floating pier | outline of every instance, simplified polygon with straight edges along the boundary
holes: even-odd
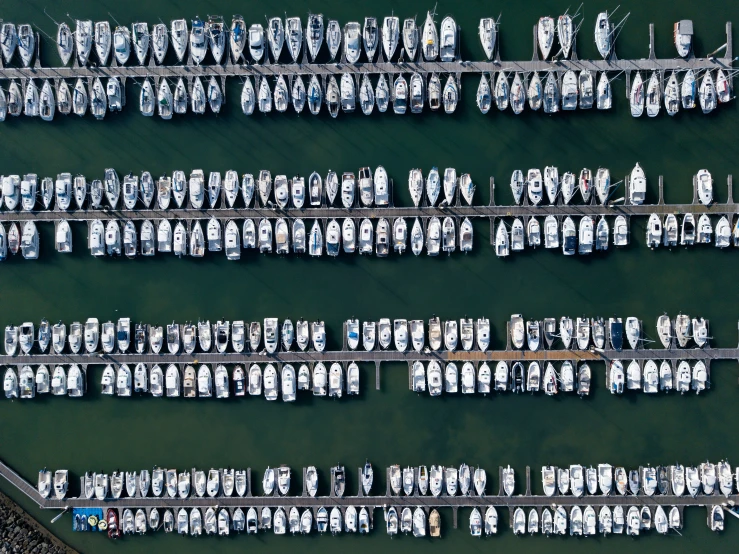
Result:
[[[235,64],[228,55],[226,63],[216,64],[196,65],[190,61],[180,65],[156,65],[152,60],[146,65],[79,66],[75,56],[74,66],[42,67],[37,56],[34,64],[30,67],[14,67],[0,66],[0,79],[85,79],[99,77],[117,77],[123,79],[165,78],[169,79],[186,78],[235,77],[322,76],[352,74],[394,74],[405,73],[474,74],[493,73],[504,71],[512,73],[551,72],[563,73],[567,71],[616,72],[688,70],[707,70],[732,68],[732,23],[726,22],[726,47],[723,51],[725,57],[696,57],[692,55],[688,58],[656,58],[653,49],[653,26],[650,26],[650,51],[648,57],[631,60],[620,60],[613,53],[608,60],[590,60],[574,59],[539,60],[536,45],[534,59],[522,61],[500,60],[498,56],[494,61],[407,61],[389,62],[381,61],[350,63],[339,62],[321,63],[273,63],[257,64],[253,63]],[[302,49],[307,49],[305,36]],[[41,41],[37,33],[37,43],[40,47]]]

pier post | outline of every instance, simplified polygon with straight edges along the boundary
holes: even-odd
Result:
[[[726,45],[727,43],[725,54],[725,58],[730,61],[733,59],[733,55],[732,22],[726,22],[726,32],[727,38]],[[729,78],[733,81],[733,77]],[[733,74],[733,71],[728,73]]]
[[[693,193],[692,204],[697,204],[698,202],[698,194],[697,179],[697,175],[694,175],[692,180],[693,186]]]
[[[727,204],[731,205],[732,204],[734,203],[733,196],[733,177],[730,173],[727,177],[727,183],[728,195]]]

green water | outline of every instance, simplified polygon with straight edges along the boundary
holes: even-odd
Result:
[[[304,397],[293,405],[249,399],[227,401],[101,398],[97,379],[91,381],[92,392],[82,400],[42,397],[27,403],[0,401],[0,458],[33,482],[39,468],[68,468],[74,473],[150,467],[263,467],[286,463],[295,469],[312,464],[325,474],[337,461],[356,469],[368,456],[376,467],[399,464],[483,465],[494,475],[496,466],[512,464],[521,483],[526,465],[531,465],[537,492],[539,465],[602,462],[629,466],[724,459],[739,463],[739,450],[731,432],[730,409],[737,396],[736,365],[725,363],[713,365],[713,389],[704,396],[613,397],[606,392],[602,365],[595,366],[594,393],[590,399],[511,396],[488,398],[420,398],[408,392],[405,366],[383,365],[381,391],[374,391],[374,367],[363,367],[360,398],[338,402]],[[158,324],[202,318],[255,319],[271,316],[326,320],[330,347],[340,347],[341,322],[352,315],[362,319],[486,316],[491,319],[496,347],[504,342],[504,322],[513,312],[533,317],[636,315],[645,320],[651,337],[658,314],[684,312],[709,317],[716,346],[737,344],[735,277],[739,264],[736,252],[704,248],[649,251],[644,245],[644,220],[632,223],[633,245],[622,251],[566,260],[559,251],[536,251],[499,261],[487,243],[487,223],[476,223],[475,250],[468,256],[313,259],[246,254],[235,264],[219,254],[197,261],[161,256],[146,260],[93,260],[86,250],[86,229],[74,226],[75,253],[67,257],[53,253],[51,225],[41,225],[42,258],[36,262],[6,261],[0,269],[1,326],[24,321],[106,319],[123,316]],[[137,114],[137,88],[129,84],[129,107],[104,122],[59,116],[52,125],[19,117],[0,125],[0,164],[2,174],[32,172],[43,176],[65,171],[93,176],[112,166],[122,173],[146,169],[155,175],[175,169],[258,171],[305,175],[315,170],[357,171],[360,166],[384,165],[391,177],[404,184],[408,169],[453,166],[478,182],[478,202],[488,202],[487,178],[506,183],[512,170],[556,164],[560,170],[607,166],[615,177],[627,174],[637,160],[647,171],[651,199],[656,200],[658,175],[664,175],[666,202],[690,202],[692,174],[704,166],[714,173],[719,201],[726,199],[725,180],[739,154],[734,137],[739,119],[736,102],[707,117],[697,112],[634,121],[629,115],[622,81],[615,83],[615,109],[610,113],[572,113],[555,117],[478,112],[474,104],[476,77],[463,80],[462,100],[456,114],[346,116],[242,115],[238,106],[239,86],[230,82],[222,115],[162,121]],[[468,511],[460,511],[460,530],[451,529],[451,510],[442,510],[442,541],[387,538],[379,518],[370,537],[203,537],[198,540],[160,533],[112,542],[100,535],[73,533],[69,516],[50,526],[50,517],[0,481],[0,486],[64,540],[82,552],[234,552],[248,548],[267,553],[299,548],[305,552],[445,551],[505,549],[510,552],[621,551],[624,547],[641,552],[717,552],[738,536],[732,517],[722,538],[707,530],[703,509],[688,509],[684,537],[614,537],[583,540],[514,537],[510,531],[480,543],[467,532]],[[31,21],[52,35],[55,27],[42,11],[46,5],[52,17],[116,18],[123,23],[240,12],[249,23],[270,15],[306,15],[309,9],[344,22],[370,15],[422,16],[432,4],[415,1],[359,3],[284,0],[268,8],[257,2],[150,1],[145,3],[46,2],[4,2],[2,16],[9,21]],[[657,55],[673,56],[672,23],[680,18],[694,18],[697,52],[704,54],[723,44],[725,21],[739,22],[737,5],[727,2],[622,2],[619,12],[633,11],[616,47],[621,59],[647,56],[649,22],[656,22]],[[438,14],[452,13],[461,26],[465,59],[482,59],[476,28],[480,17],[502,15],[502,58],[527,59],[531,54],[531,28],[540,15],[563,13],[568,2],[491,3],[469,1],[439,3]],[[589,3],[578,49],[581,58],[597,56],[590,34],[596,12],[617,4]],[[53,64],[57,54],[45,39],[44,64]],[[500,186],[495,201],[509,204],[510,191]],[[407,189],[396,190],[396,203],[409,204]],[[356,476],[352,474],[348,490],[356,490]]]

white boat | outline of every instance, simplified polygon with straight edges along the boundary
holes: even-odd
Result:
[[[659,78],[656,71],[654,71],[651,76],[647,84],[645,103],[648,117],[656,117],[659,113],[661,105],[661,87]]]
[[[600,12],[596,18],[595,31],[595,40],[597,48],[603,59],[609,59],[613,45],[613,29],[607,12]]]
[[[563,58],[569,58],[573,42],[574,33],[572,17],[566,13],[565,15],[559,16],[557,22],[557,35],[561,47]]]
[[[646,180],[645,173],[641,167],[637,162],[631,173],[629,183],[629,200],[631,204],[640,205],[644,203],[646,192]]]
[[[578,94],[578,79],[576,73],[572,70],[568,70],[564,75],[562,79],[561,91],[562,109],[566,111],[574,110],[577,108]]]
[[[392,61],[399,42],[400,35],[399,24],[399,18],[395,16],[384,17],[382,29],[382,44],[386,62],[387,61]]]
[[[457,36],[458,32],[456,22],[451,16],[447,16],[442,21],[440,31],[440,58],[442,62],[451,62],[455,61],[457,48]]]
[[[497,36],[497,24],[493,18],[481,18],[478,29],[478,32],[481,43],[487,59],[492,60],[494,53]]]
[[[361,28],[359,22],[349,22],[344,27],[344,56],[347,62],[348,63],[353,64],[358,61],[362,50],[361,35]]]
[[[403,45],[406,53],[408,56],[410,61],[415,61],[418,50],[419,42],[419,33],[418,28],[414,19],[409,18],[404,20],[402,32]]]
[[[643,113],[645,105],[645,97],[644,84],[640,72],[637,71],[631,83],[631,89],[629,97],[630,101],[631,115],[634,117],[640,117]]]
[[[707,206],[713,203],[713,180],[710,172],[705,169],[700,169],[695,177],[695,181],[697,189],[698,197],[701,203]]]
[[[320,50],[323,42],[324,28],[323,16],[320,14],[309,14],[306,29],[306,39],[308,51],[311,60],[314,61]]]
[[[554,20],[550,17],[541,17],[538,22],[537,29],[538,46],[542,56],[542,59],[547,60],[549,56],[554,41],[555,31]]]
[[[704,114],[710,113],[712,111],[717,107],[717,97],[716,88],[710,71],[705,71],[698,90],[698,95],[699,103]]]
[[[427,16],[423,28],[421,35],[421,39],[422,53],[425,61],[435,61],[439,54],[439,38],[437,29],[432,16],[431,12],[427,12]]]

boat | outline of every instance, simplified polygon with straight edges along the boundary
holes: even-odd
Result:
[[[75,20],[76,26],[74,33],[75,48],[80,66],[86,66],[88,61],[92,46],[93,34],[93,25],[91,20]],[[6,34],[5,40],[0,39],[3,46],[3,54],[6,59],[6,63],[9,63],[13,53],[17,44],[17,37],[14,26],[11,33]],[[9,50],[9,55],[6,57],[6,50]],[[5,30],[5,24],[2,29]]]
[[[432,16],[431,12],[427,12],[427,16],[421,33],[421,44],[423,57],[425,61],[435,61],[439,54],[439,38],[437,29]]]
[[[323,16],[320,14],[309,14],[306,29],[306,39],[308,51],[311,61],[315,61],[316,58],[322,46],[324,33],[324,25]]]
[[[419,33],[418,28],[414,19],[409,18],[404,20],[402,32],[402,36],[404,49],[410,61],[415,61],[418,50],[419,42]]]
[[[710,529],[715,532],[720,532],[724,530],[724,510],[721,505],[715,504],[717,505],[713,505],[708,516],[708,521]]]
[[[451,16],[447,16],[442,21],[440,31],[441,31],[440,46],[440,58],[442,62],[452,62],[456,60],[457,44],[457,36],[458,32],[456,22]]]
[[[293,61],[297,63],[302,48],[303,40],[303,32],[301,20],[297,17],[291,17],[286,19],[285,31],[287,47]]]
[[[510,253],[510,246],[508,233],[504,223],[502,219],[499,223],[496,231],[495,242],[495,249],[497,257],[507,257]]]
[[[677,78],[676,71],[673,71],[670,76],[665,87],[664,94],[664,100],[665,108],[669,116],[674,116],[679,111],[680,103],[680,89]]]
[[[574,35],[573,21],[571,16],[567,14],[558,17],[557,24],[557,35],[561,48],[562,56],[565,58],[569,58],[572,47]]]
[[[399,18],[395,16],[388,16],[384,18],[382,29],[382,46],[386,61],[392,61],[399,42],[400,35],[399,22]]]
[[[59,57],[63,66],[67,66],[74,52],[74,37],[67,22],[58,23],[56,39]],[[13,37],[15,33],[15,29],[12,23],[4,23],[0,29],[0,43],[2,46],[2,53],[5,63],[9,63],[11,56],[12,58]]]
[[[595,38],[596,46],[603,59],[609,59],[613,45],[613,29],[607,12],[600,12],[596,18],[595,31]]]
[[[713,202],[713,180],[710,172],[705,169],[700,169],[695,177],[696,189],[697,187],[698,198],[703,205],[710,206]]]
[[[692,20],[680,20],[674,24],[673,33],[674,43],[679,56],[683,58],[687,58],[691,52],[693,36],[693,24]]]
[[[631,115],[634,117],[640,117],[643,113],[645,105],[645,94],[643,81],[640,72],[637,71],[631,83],[631,89],[629,97],[630,101]]]
[[[568,111],[575,110],[577,106],[579,91],[579,80],[577,74],[572,70],[568,70],[564,75],[562,79],[561,91],[562,107],[563,110]]]
[[[549,56],[554,41],[555,31],[554,20],[550,17],[541,17],[538,22],[537,27],[537,36],[539,49],[543,60],[547,60]]]
[[[534,72],[529,83],[527,94],[529,102],[529,106],[532,110],[537,111],[540,109],[543,103],[543,89],[542,84],[537,72]]]
[[[651,76],[647,84],[645,103],[648,117],[656,117],[659,113],[661,105],[661,87],[659,78],[656,71],[654,71]]]
[[[362,50],[361,35],[361,28],[359,22],[349,22],[344,27],[344,57],[347,63],[353,64],[358,62]]]
[[[380,40],[378,25],[375,17],[366,17],[364,21],[363,32],[362,36],[364,49],[368,60],[373,63],[375,56]]]
[[[611,84],[606,72],[605,71],[601,73],[597,86],[596,105],[598,110],[608,110],[612,108],[612,89]]]
[[[715,109],[717,105],[717,99],[716,88],[710,71],[705,71],[698,90],[698,95],[699,103],[704,114],[709,113]]]
[[[493,58],[497,37],[497,22],[492,18],[481,18],[478,29],[479,37],[486,57],[490,62]]]
[[[476,94],[476,101],[478,108],[482,114],[487,114],[492,104],[492,98],[490,86],[487,78],[483,72]]]

